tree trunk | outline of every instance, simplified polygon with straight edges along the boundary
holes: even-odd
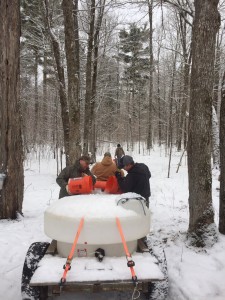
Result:
[[[161,148],[162,140],[162,114],[161,110],[162,108],[161,104],[160,91],[160,56],[161,44],[161,40],[158,46],[157,57],[157,94],[158,112],[158,144]]]
[[[20,0],[1,0],[0,3],[0,85],[0,163],[0,174],[5,174],[6,178],[4,181],[3,188],[0,192],[0,219],[7,218],[15,219],[17,216],[17,212],[22,213],[22,207],[24,188],[23,152],[21,129],[21,125],[19,99],[19,68],[20,46]]]
[[[212,117],[213,81],[213,74],[215,51],[216,34],[219,28],[220,22],[220,17],[217,8],[218,0],[195,0],[195,16],[193,25],[192,40],[192,58],[190,104],[189,125],[188,154],[189,197],[189,209],[190,215],[188,235],[191,243],[196,246],[205,246],[208,241],[212,243],[217,239],[214,221],[214,213],[212,203],[211,145]]]
[[[90,149],[93,158],[96,158],[96,143],[95,122],[95,110],[96,102],[97,84],[98,66],[98,62],[99,38],[102,22],[105,6],[105,0],[101,0],[99,5],[100,5],[98,13],[96,28],[94,36],[94,57],[93,61],[94,61],[93,65],[92,86],[92,99],[90,107],[90,117],[91,117],[89,121],[92,134],[91,133],[90,144]]]
[[[90,17],[90,25],[88,35],[88,45],[87,52],[86,73],[86,87],[85,102],[85,106],[84,127],[84,137],[83,154],[88,155],[89,145],[90,134],[91,128],[90,129],[91,121],[90,123],[91,118],[91,111],[90,107],[92,99],[92,62],[93,44],[94,36],[95,14],[95,0],[91,0]]]
[[[167,144],[169,149],[173,148],[172,147],[173,139],[173,101],[175,95],[174,95],[175,77],[176,72],[177,56],[177,52],[178,42],[177,42],[175,50],[175,52],[173,60],[173,67],[171,77],[171,85],[169,93],[169,110],[168,135],[168,139]],[[169,170],[168,172],[168,179],[169,177]]]
[[[219,232],[223,234],[225,234],[225,74],[224,72],[222,87],[222,97],[221,101],[220,118],[220,169],[221,173],[220,178],[220,195],[219,216]]]
[[[149,23],[150,27],[149,32],[149,47],[150,63],[150,67],[149,72],[150,70],[149,77],[149,101],[148,120],[148,132],[147,145],[147,149],[151,149],[152,147],[152,124],[153,124],[152,120],[153,114],[152,116],[152,112],[153,92],[153,72],[154,68],[153,63],[153,26],[152,22],[153,8],[153,0],[148,0],[148,7]]]
[[[33,143],[33,147],[35,147],[38,141],[37,140],[38,124],[39,104],[38,87],[38,65],[39,55],[38,50],[35,46],[34,52],[35,58],[34,68],[35,66],[34,73],[35,81],[34,98],[35,100],[34,119],[35,117],[34,124]]]
[[[47,138],[47,129],[46,131],[47,121],[48,121],[47,118],[48,114],[47,113],[48,109],[47,100],[47,65],[47,53],[46,49],[44,49],[43,60],[43,103],[42,112],[43,118],[42,120],[44,125],[42,131],[43,129],[41,137],[45,142]]]
[[[79,52],[76,52],[75,41],[75,31],[78,31],[78,28],[75,28],[75,25],[73,11],[73,0],[63,0],[62,4],[64,19],[65,45],[67,65],[68,85],[68,92],[69,114],[70,125],[69,140],[70,140],[69,147],[69,161],[71,165],[78,159],[81,153],[81,149],[80,122],[80,112],[79,89],[79,65],[77,65],[77,61],[79,61]],[[77,55],[78,59],[75,59]],[[76,10],[75,14],[78,12]]]
[[[65,84],[64,69],[61,60],[60,47],[59,42],[53,32],[50,26],[49,14],[48,9],[48,0],[44,0],[44,4],[46,21],[48,27],[48,31],[51,39],[54,56],[57,70],[57,74],[59,93],[61,108],[61,114],[63,127],[64,137],[64,143],[66,158],[66,164],[68,167],[69,163],[69,133],[70,129],[69,122],[69,115],[68,110],[67,97],[65,88]]]
[[[215,108],[216,107],[212,106],[212,150],[213,162],[213,166],[215,169],[219,169],[220,161],[219,141],[219,129],[218,120]]]
[[[180,29],[181,35],[181,39],[184,62],[183,75],[183,96],[181,100],[181,115],[179,131],[178,140],[178,151],[180,151],[182,147],[182,137],[184,141],[184,148],[186,148],[186,137],[185,139],[186,132],[185,127],[186,119],[187,107],[188,109],[189,89],[190,84],[189,75],[190,69],[191,53],[191,49],[189,54],[188,56],[187,45],[187,24],[185,20],[183,19],[181,15],[180,16],[180,25],[181,31]]]

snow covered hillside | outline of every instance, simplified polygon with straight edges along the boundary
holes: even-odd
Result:
[[[178,173],[176,173],[177,167],[181,154],[174,154],[172,160],[170,178],[167,179],[168,159],[162,151],[152,151],[150,156],[133,155],[135,161],[144,163],[148,165],[152,174],[150,182],[152,194],[150,201],[150,208],[152,212],[152,222],[149,236],[164,247],[168,265],[169,285],[169,293],[168,300],[221,300],[225,299],[225,287],[224,283],[225,273],[225,236],[219,235],[219,241],[213,248],[205,249],[198,249],[187,247],[185,243],[185,237],[188,226],[189,211],[188,206],[188,183],[186,158],[184,158]],[[43,232],[43,213],[50,204],[58,199],[59,188],[55,181],[56,177],[56,162],[52,159],[42,159],[40,165],[35,159],[29,159],[25,165],[25,188],[23,208],[24,217],[19,217],[17,221],[0,220],[0,299],[9,300],[21,300],[20,289],[22,269],[26,253],[31,243],[38,241],[51,241]],[[217,180],[218,174],[213,174],[213,197],[215,212],[215,221],[218,225],[219,205],[219,193],[217,188],[220,184]],[[116,299],[112,292],[109,296],[93,294],[92,299]],[[76,299],[90,299],[90,294],[79,294]]]

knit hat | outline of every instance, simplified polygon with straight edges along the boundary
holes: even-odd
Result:
[[[123,167],[124,166],[126,166],[130,164],[134,164],[134,161],[132,157],[128,155],[123,156],[121,159]]]
[[[90,160],[91,160],[89,156],[85,155],[81,156],[79,159],[79,161],[82,160],[89,164],[90,164]]]
[[[106,152],[104,155],[104,157],[109,156],[107,157],[111,157],[111,153],[110,152]]]
[[[119,144],[117,144],[117,147],[121,147],[121,145]]]

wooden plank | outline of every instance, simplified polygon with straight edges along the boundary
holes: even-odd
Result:
[[[131,280],[116,280],[112,281],[84,281],[80,282],[76,281],[71,281],[64,284],[64,288],[66,286],[85,286],[85,285],[89,286],[98,284],[105,285],[128,285],[132,284],[133,286],[133,281]],[[50,282],[32,283],[31,281],[30,286],[56,286],[56,282]],[[141,279],[140,282],[152,282],[161,281],[165,279],[159,279],[155,278],[157,279]]]
[[[69,292],[67,293],[82,292],[91,292],[89,293],[112,291],[131,291],[134,289],[134,285],[132,281],[128,282],[120,282],[116,281],[111,283],[106,283],[86,284],[87,283],[81,284],[81,283],[73,285],[74,284],[66,284],[62,286],[56,286],[56,285],[48,287],[48,295],[51,296],[57,295],[58,296],[62,293]],[[138,290],[144,292],[148,291],[148,286],[149,282],[138,282]]]

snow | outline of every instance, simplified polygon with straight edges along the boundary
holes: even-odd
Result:
[[[91,258],[87,258],[85,257],[77,259],[75,258],[72,262],[71,269],[67,275],[67,282],[75,281],[82,282],[87,281],[87,282],[100,280],[104,281],[119,280],[130,280],[131,278],[130,269],[126,267],[127,261],[125,256],[123,257],[113,257],[111,258],[105,257],[102,263],[98,263],[95,257]],[[49,280],[57,285],[63,273],[62,267],[65,263],[65,258],[47,256],[42,259],[39,269],[35,273],[32,279],[32,283],[50,282]],[[147,253],[139,254],[141,253],[137,253],[131,256],[135,262],[138,267],[134,269],[139,280],[152,278],[163,279],[163,275],[155,263],[156,259]],[[105,266],[104,271],[98,272],[99,265]],[[146,265],[151,266],[146,271]]]
[[[150,201],[150,208],[152,212],[152,220],[149,237],[164,248],[167,260],[169,281],[169,291],[168,300],[225,300],[225,287],[224,283],[225,273],[225,236],[219,234],[219,241],[211,248],[197,249],[186,245],[186,234],[188,227],[189,210],[188,205],[188,183],[186,157],[184,157],[178,173],[176,172],[181,153],[174,153],[172,158],[170,178],[167,178],[169,159],[164,152],[157,149],[148,156],[133,154],[134,160],[148,165],[152,174],[150,182],[152,194]],[[25,165],[25,188],[23,208],[24,217],[20,216],[17,220],[0,220],[0,281],[0,299],[9,300],[21,300],[20,290],[22,269],[26,253],[31,243],[39,241],[45,242],[50,240],[44,233],[44,212],[53,202],[58,201],[59,188],[55,181],[56,177],[56,164],[53,159],[47,158],[40,161],[29,158]],[[215,213],[215,222],[218,227],[219,213],[218,170],[213,171],[213,202]],[[92,299],[117,299],[115,293],[101,294],[93,294]],[[90,299],[90,294],[78,293],[76,299]],[[62,299],[72,299],[65,295]],[[128,268],[124,268],[126,273]]]
[[[117,205],[117,203],[121,198],[125,198],[140,197],[140,195],[133,193],[126,193],[121,195],[123,196],[105,194],[97,194],[85,195],[77,195],[73,196],[65,197],[54,203],[47,209],[47,212],[56,216],[74,218],[80,218],[85,216],[85,219],[110,218],[117,216],[118,217],[136,216],[136,212],[132,210],[127,210],[122,207]]]

